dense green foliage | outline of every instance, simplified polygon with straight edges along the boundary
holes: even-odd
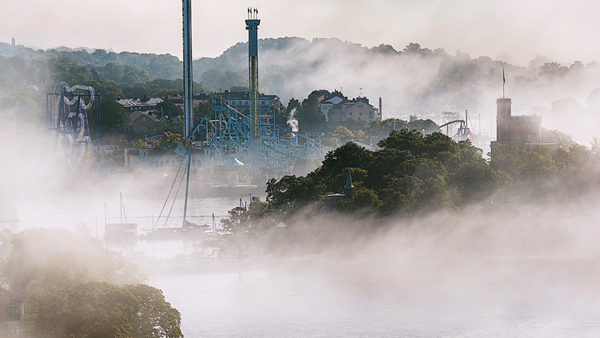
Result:
[[[123,134],[130,132],[132,125],[131,121],[124,107],[116,101],[101,97],[100,102],[101,111],[100,128],[100,135],[106,135],[114,133]],[[88,117],[90,132],[92,139],[96,139],[98,122],[97,115],[97,106],[98,102],[95,101],[92,105],[88,112]]]
[[[165,300],[161,290],[145,285],[133,285],[119,286],[103,282],[89,282],[72,286],[64,285],[51,286],[38,293],[32,294],[27,301],[25,306],[27,329],[31,337],[47,337],[51,338],[72,337],[157,338],[161,337],[176,338],[183,337],[180,328],[180,313]]]
[[[319,107],[318,97],[321,96],[317,93],[313,92],[305,99],[302,102],[299,106],[297,112],[296,117],[299,123],[301,133],[302,132],[309,131],[325,121],[325,117]]]
[[[320,167],[304,177],[286,176],[279,180],[271,179],[267,185],[267,202],[271,214],[286,218],[302,207],[313,207],[319,209],[327,193],[343,192],[348,169],[350,170],[355,188],[349,192],[347,198],[335,204],[335,208],[346,213],[355,213],[359,215],[398,215],[413,216],[436,210],[461,208],[475,202],[492,205],[506,203],[513,199],[533,198],[546,200],[581,194],[600,184],[600,171],[598,165],[599,147],[595,146],[590,149],[576,144],[567,149],[538,146],[529,150],[515,143],[506,144],[493,151],[489,162],[483,158],[481,150],[473,146],[469,140],[457,142],[440,133],[424,135],[409,128],[392,132],[388,137],[379,142],[380,150],[370,151],[354,143],[348,143],[328,154]]]
[[[3,269],[3,278],[12,291],[26,296],[24,324],[29,337],[121,337],[152,338],[165,337],[176,338],[183,337],[180,328],[180,313],[167,302],[160,290],[140,283],[141,279],[135,268],[104,248],[101,242],[82,232],[70,233],[61,229],[32,229],[12,236],[12,249]]]
[[[157,149],[168,149],[175,150],[179,143],[183,143],[183,146],[187,148],[189,144],[189,140],[181,135],[176,133],[175,134],[168,131],[161,136],[160,141],[153,146]]]

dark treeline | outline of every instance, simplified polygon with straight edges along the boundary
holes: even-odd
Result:
[[[439,132],[426,135],[411,129],[396,130],[379,142],[380,150],[371,151],[351,142],[327,154],[321,166],[305,176],[285,176],[279,180],[271,179],[267,185],[265,202],[254,197],[251,208],[235,208],[228,212],[231,216],[223,221],[225,227],[235,233],[248,235],[247,239],[268,238],[262,245],[281,245],[282,238],[265,235],[281,233],[274,225],[284,222],[294,230],[286,232],[291,238],[283,237],[283,241],[302,243],[302,238],[318,242],[322,240],[332,241],[332,232],[343,232],[353,228],[347,224],[340,227],[335,220],[367,220],[363,225],[371,231],[388,220],[403,219],[407,221],[434,213],[459,214],[467,210],[477,210],[508,215],[517,207],[573,201],[597,189],[600,184],[600,143],[594,142],[591,148],[572,143],[566,135],[556,131],[544,131],[546,140],[571,145],[565,148],[553,148],[541,144],[529,150],[515,143],[505,144],[491,152],[489,160],[483,158],[481,150],[473,146],[469,140],[457,142]],[[331,204],[326,215],[320,214],[327,195],[346,192],[346,198]],[[354,188],[345,191],[348,170],[350,171]]]
[[[424,136],[415,130],[405,129],[391,132],[390,136],[379,142],[380,150],[371,151],[352,143],[348,143],[328,154],[320,167],[304,177],[286,176],[278,181],[272,179],[267,185],[267,201],[269,210],[286,217],[295,210],[308,206],[321,206],[326,194],[342,192],[346,181],[347,170],[350,170],[355,188],[350,191],[349,197],[333,206],[341,212],[365,214],[414,216],[422,213],[444,209],[452,210],[463,208],[475,202],[485,205],[509,206],[512,201],[523,200],[544,202],[583,195],[592,190],[600,183],[600,143],[594,142],[591,148],[569,142],[570,146],[565,149],[539,145],[529,150],[515,143],[506,144],[490,153],[490,159],[486,160],[482,155],[481,149],[474,147],[469,140],[456,142],[441,133],[433,133]],[[564,134],[554,131],[544,132],[548,140],[560,141]]]

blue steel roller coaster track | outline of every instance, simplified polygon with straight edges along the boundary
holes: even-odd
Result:
[[[213,160],[222,161],[234,156],[245,163],[249,163],[249,150],[252,128],[252,121],[251,116],[245,114],[228,105],[217,95],[211,95],[212,111],[214,115],[210,118],[205,117],[196,124],[190,136],[201,142],[204,147],[211,149]],[[302,135],[289,129],[278,126],[273,122],[261,117],[258,121],[258,127],[260,143],[260,158],[261,168],[279,174],[289,174],[297,159],[305,159],[312,158],[322,160],[328,152],[340,146],[340,138],[321,137],[315,138]]]

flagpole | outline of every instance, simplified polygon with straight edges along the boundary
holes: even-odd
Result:
[[[504,68],[503,71],[503,100],[505,97],[505,77]]]

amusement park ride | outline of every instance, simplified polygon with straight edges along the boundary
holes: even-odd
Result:
[[[273,119],[258,114],[258,45],[257,32],[260,21],[257,17],[258,9],[248,9],[249,16],[246,25],[249,35],[249,62],[250,114],[245,114],[228,105],[216,95],[211,96],[213,116],[194,123],[192,97],[191,10],[190,0],[183,0],[184,74],[184,134],[196,147],[209,148],[214,163],[220,163],[234,157],[246,164],[250,164],[250,169],[253,176],[271,175],[275,177],[291,173],[296,160],[310,158],[323,159],[326,153],[339,145],[339,139],[327,137],[310,137],[299,135],[297,131],[277,126]],[[47,93],[47,111],[48,127],[52,141],[67,161],[79,164],[83,162],[89,165],[99,160],[100,149],[98,140],[91,141],[87,113],[95,99],[99,102],[99,94],[95,94],[93,87],[77,85],[70,87],[62,81],[55,88],[54,93]],[[100,124],[100,105],[97,105],[98,129]],[[94,142],[97,146],[94,153],[92,148]]]
[[[191,141],[194,147],[208,149],[213,163],[221,163],[233,158],[250,165],[250,172],[253,177],[277,177],[291,173],[297,159],[323,159],[328,152],[340,146],[340,139],[317,135],[305,136],[298,133],[297,128],[289,129],[278,126],[273,116],[258,115],[258,27],[260,23],[257,8],[248,8],[248,18],[245,22],[249,38],[248,42],[250,106],[249,113],[243,113],[228,105],[216,94],[211,95],[211,100],[213,116],[194,122],[192,96],[191,9],[190,0],[183,0],[183,70],[184,96],[183,100],[184,120],[183,135]],[[51,141],[68,162],[89,165],[100,160],[100,146],[98,140],[91,140],[87,112],[91,108],[93,101],[97,101],[97,127],[99,136],[100,114],[99,94],[95,94],[93,87],[77,85],[70,87],[65,82],[59,82],[52,93],[47,93],[47,113],[48,127]],[[470,134],[465,118],[451,121],[440,126],[438,130],[458,140],[467,138]],[[449,135],[451,130],[453,134],[458,124],[456,135]],[[96,143],[96,150],[91,146]]]
[[[258,115],[258,27],[260,23],[257,8],[248,8],[248,19],[245,21],[249,36],[249,72],[250,110],[249,114],[245,114],[228,105],[216,95],[211,96],[212,111],[214,115],[210,118],[204,118],[194,125],[192,129],[188,129],[189,124],[193,119],[193,109],[184,105],[185,123],[189,123],[184,129],[189,131],[187,137],[202,147],[210,149],[212,159],[219,163],[234,157],[246,164],[250,164],[250,172],[254,177],[269,175],[276,177],[290,173],[297,159],[304,159],[308,158],[323,159],[326,153],[339,146],[339,139],[324,137],[310,137],[299,135],[297,131],[277,126],[273,118]],[[188,0],[184,0],[184,70],[191,66],[191,53],[186,53],[191,45],[191,34],[186,29],[189,24],[189,7]],[[188,77],[192,74],[191,70],[184,73],[184,83],[190,81]],[[192,96],[191,89],[184,93],[184,104],[188,95]]]
[[[210,154],[210,163],[220,164],[233,158],[249,166],[251,176],[263,184],[268,177],[279,177],[291,173],[297,160],[302,159],[315,159],[322,160],[328,152],[340,146],[340,139],[315,135],[307,136],[299,134],[297,128],[288,129],[276,125],[274,116],[258,115],[258,27],[260,23],[257,9],[249,7],[246,28],[249,33],[249,74],[250,108],[248,113],[243,113],[228,105],[216,93],[211,96],[212,111],[213,115],[194,122],[193,110],[191,28],[191,0],[183,0],[183,83],[184,87],[183,108],[184,118],[183,135],[191,141],[188,150],[180,149],[181,156],[188,159],[180,161],[180,170],[187,166],[183,173],[187,173],[185,200],[182,229],[188,229],[193,223],[187,221],[188,188],[190,184],[190,177],[192,158],[192,148],[201,148]],[[100,95],[95,93],[94,87],[78,85],[70,87],[65,82],[59,82],[52,93],[47,93],[47,121],[50,141],[66,161],[78,166],[100,165],[101,157],[99,137],[100,133]],[[96,100],[97,127],[96,140],[91,139],[88,117],[88,112]],[[455,120],[442,125],[439,129],[446,128],[447,135],[452,124],[461,124],[455,137],[464,138],[469,132],[464,120]]]
[[[95,141],[91,140],[87,112],[91,107],[95,99],[98,102],[97,107],[97,135],[99,135],[100,107],[100,94],[95,94],[94,87],[78,85],[70,87],[64,82],[60,82],[55,86],[54,92],[46,94],[47,114],[47,121],[49,136],[49,142],[66,161],[78,166],[82,164],[90,166],[95,162],[94,159],[93,143],[96,143],[96,150],[95,155],[100,156],[98,137]],[[100,159],[96,156],[96,162]]]

